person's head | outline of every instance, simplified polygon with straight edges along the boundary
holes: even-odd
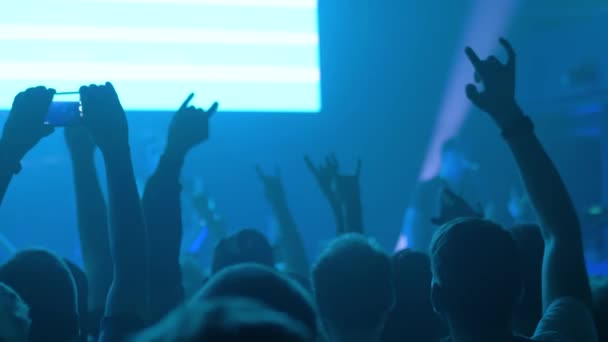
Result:
[[[212,266],[212,273],[214,274],[229,266],[245,263],[255,263],[271,267],[274,267],[275,260],[274,255],[273,248],[263,234],[253,229],[244,229],[233,235],[223,239],[218,243],[214,251]]]
[[[331,340],[343,340],[366,336],[370,338],[379,338],[387,316],[394,303],[394,290],[389,256],[373,242],[359,234],[348,234],[335,239],[322,253],[313,269],[312,275],[314,292],[319,312],[327,334]]]
[[[64,259],[65,264],[69,269],[71,273],[74,280],[77,292],[77,296],[78,312],[80,319],[80,325],[81,340],[86,340],[87,333],[86,320],[85,318],[88,316],[88,281],[85,272],[77,265],[67,259]]]
[[[72,341],[78,338],[79,332],[79,322],[76,285],[69,269],[61,259],[49,252],[42,250],[27,250],[17,254],[0,268],[0,281],[5,283],[18,293],[30,309],[31,326],[30,331],[30,341]]]
[[[506,331],[511,329],[511,316],[522,290],[522,281],[519,258],[515,242],[511,234],[500,226],[487,220],[467,218],[453,221],[443,226],[435,233],[430,249],[431,267],[433,277],[431,295],[434,309],[446,319],[453,333],[486,334]]]
[[[188,342],[209,341],[226,342],[257,341],[298,342],[313,341],[312,337],[303,324],[289,317],[284,313],[278,312],[261,303],[250,299],[236,298],[223,298],[204,302],[198,301],[192,301],[177,309],[156,325],[137,336],[134,341],[141,342],[179,341]]]
[[[539,226],[534,224],[528,224],[524,225],[518,225],[511,228],[511,232],[515,241],[521,261],[521,271],[523,282],[524,291],[520,301],[516,307],[513,316],[513,330],[517,333],[523,336],[532,336],[542,316],[542,267],[544,251],[544,241]]]
[[[311,299],[305,291],[297,283],[270,267],[253,264],[242,264],[226,268],[212,277],[203,288],[193,299],[202,301],[230,297],[238,297],[247,298],[261,302],[276,311],[286,314],[291,318],[304,324],[311,333],[316,334],[318,330],[316,313]]]
[[[31,322],[29,316],[29,308],[16,292],[6,285],[0,282],[0,341],[7,342],[27,342]]]
[[[454,138],[446,141],[442,146],[441,155],[440,176],[445,179],[457,182],[461,180],[466,170],[471,168],[471,164],[467,159],[457,139]]]
[[[409,250],[401,250],[391,258],[396,297],[395,307],[391,311],[383,331],[382,341],[386,342],[409,341],[415,342],[420,341],[437,342],[443,337],[445,332],[440,320],[433,310],[430,295],[432,277],[429,258],[426,254]]]

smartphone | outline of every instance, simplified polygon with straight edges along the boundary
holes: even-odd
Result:
[[[45,121],[45,125],[57,127],[76,126],[80,124],[83,115],[79,92],[65,92],[61,93],[56,93],[50,106]]]

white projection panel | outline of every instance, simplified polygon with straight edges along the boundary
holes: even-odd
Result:
[[[0,0],[0,109],[9,109],[16,94],[29,86],[44,85],[62,92],[75,91],[84,84],[113,82],[125,108],[132,110],[172,110],[177,108],[190,92],[196,92],[195,105],[205,105],[217,99],[224,111],[303,112],[318,112],[321,106],[317,18],[317,0],[19,0]]]

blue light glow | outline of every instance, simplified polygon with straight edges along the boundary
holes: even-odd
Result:
[[[113,82],[126,109],[137,110],[174,110],[189,92],[197,92],[197,104],[218,100],[223,111],[317,112],[321,104],[316,0],[59,0],[51,2],[36,0],[9,1],[0,13],[0,91],[0,108],[8,110],[16,93],[30,86],[43,85],[62,91],[75,91],[83,84]]]

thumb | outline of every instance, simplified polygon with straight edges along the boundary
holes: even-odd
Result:
[[[466,87],[466,94],[469,99],[475,104],[478,105],[481,101],[481,95],[478,90],[476,86],[472,84],[468,84]]]

